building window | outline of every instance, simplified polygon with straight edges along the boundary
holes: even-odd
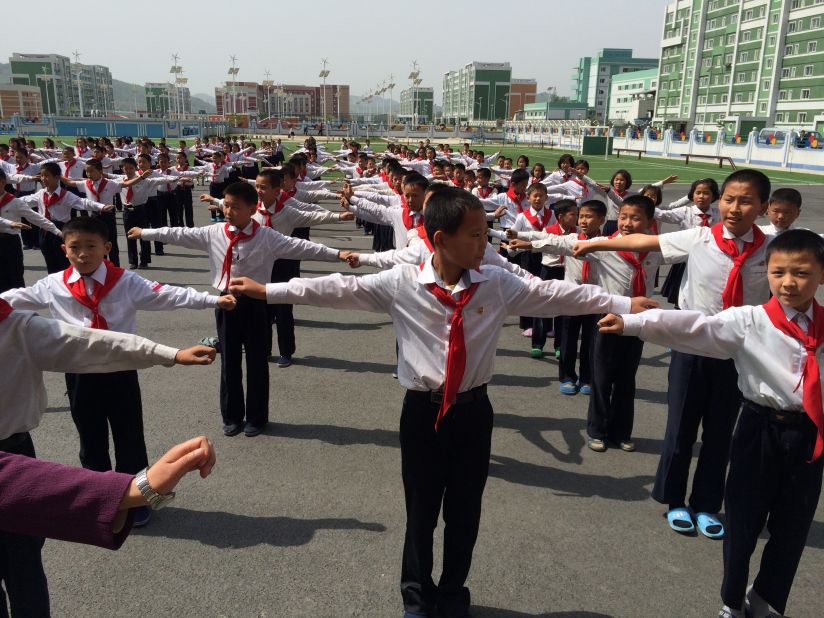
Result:
[[[765,69],[771,69],[773,66],[773,58],[767,58],[765,62]]]
[[[735,43],[735,33],[732,33],[727,35],[726,42],[727,45],[734,45]]]
[[[728,95],[727,94],[723,94],[721,98],[721,102],[723,103],[727,103],[728,99]]]
[[[793,54],[793,46],[791,45],[786,45],[784,49],[784,54],[785,56],[789,56]]]
[[[784,121],[784,113],[779,112],[778,114],[777,112],[775,118],[777,123],[783,123]]]
[[[762,90],[765,91],[769,91],[770,87],[770,80],[763,80],[762,85]]]
[[[807,121],[807,113],[805,112],[799,112],[797,122],[800,123],[806,123]]]
[[[792,33],[796,32],[797,27],[797,23],[795,22],[789,22],[788,25],[788,33]]]
[[[744,63],[749,61],[749,53],[745,51],[739,53],[739,62]]]
[[[782,100],[787,100],[788,96],[787,95],[787,91],[783,90],[780,90],[778,99],[784,101]]]
[[[759,108],[760,112],[765,113],[767,108],[767,104],[762,102]]]
[[[807,45],[807,52],[809,53],[813,53],[817,51],[817,41],[809,41]]]
[[[812,17],[810,25],[810,29],[817,29],[821,27],[821,18],[819,17]]]
[[[809,99],[810,97],[810,89],[801,89],[801,99]]]
[[[776,42],[776,35],[770,35],[768,38],[768,46],[775,46]]]
[[[734,101],[735,103],[739,103],[743,102],[743,94],[739,92],[735,94],[735,98]]]

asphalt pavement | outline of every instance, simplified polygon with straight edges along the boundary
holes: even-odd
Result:
[[[218,366],[157,368],[140,372],[149,459],[191,436],[206,434],[216,443],[218,464],[209,479],[185,478],[174,501],[116,552],[50,540],[43,551],[55,617],[159,616],[272,617],[400,616],[399,575],[405,516],[401,482],[398,425],[403,390],[392,377],[396,355],[390,318],[381,314],[296,307],[298,351],[293,366],[282,369],[271,363],[270,427],[258,438],[222,436],[218,407]],[[637,380],[635,453],[590,451],[585,444],[586,397],[559,395],[555,359],[529,359],[529,345],[512,317],[502,330],[490,395],[496,413],[490,469],[478,542],[468,582],[476,618],[573,617],[711,617],[718,612],[722,543],[699,536],[680,536],[667,528],[663,507],[649,497],[665,428],[668,351],[647,343]],[[50,409],[33,435],[40,458],[77,465],[78,438],[68,410],[63,375],[46,375]],[[821,576],[824,571],[824,510],[820,503],[788,606],[790,617],[821,616]],[[139,314],[138,334],[183,348],[215,333],[213,311],[185,311]],[[205,255],[171,245],[142,275],[166,283],[210,289]],[[314,228],[312,239],[338,248],[369,249],[372,241],[350,222]],[[802,187],[805,201],[800,224],[824,232],[824,201],[819,187]],[[27,283],[46,274],[40,252],[26,251]],[[348,269],[345,265],[303,262],[303,276],[314,277]],[[667,186],[666,199],[680,197],[685,186]],[[441,525],[436,532],[436,565],[440,560]],[[209,222],[204,208],[196,213],[199,226]],[[757,569],[763,538],[751,566]]]

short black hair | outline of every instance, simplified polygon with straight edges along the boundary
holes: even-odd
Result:
[[[773,192],[770,198],[770,202],[776,202],[796,207],[799,211],[801,209],[802,199],[800,192],[792,188],[780,188]]]
[[[628,196],[622,203],[621,207],[636,207],[642,209],[648,219],[653,219],[655,214],[655,209],[656,207],[654,201],[649,197],[639,194]]]
[[[236,198],[248,205],[253,206],[257,205],[258,197],[257,190],[248,183],[244,181],[233,183],[227,186],[223,193],[224,197],[231,196]]]
[[[125,157],[121,162],[121,166],[130,165],[134,167],[137,167],[137,163],[134,157]]]
[[[800,229],[791,229],[780,234],[773,239],[768,246],[766,252],[766,260],[768,265],[773,253],[779,252],[784,253],[796,253],[809,252],[820,265],[824,266],[824,238],[810,230]]]
[[[641,189],[640,194],[645,194],[649,192],[653,193],[655,197],[651,198],[653,200],[655,207],[659,206],[662,202],[663,196],[662,191],[660,186],[652,184],[648,184],[650,185],[646,185]]]
[[[483,167],[478,169],[476,173],[476,177],[479,177],[483,176],[487,178],[491,178],[491,170]]]
[[[575,161],[574,157],[570,154],[564,154],[559,157],[558,163],[559,170],[562,164],[566,163],[574,167]]]
[[[258,172],[257,176],[265,178],[268,182],[273,188],[277,188],[281,186],[283,181],[283,173],[279,170],[268,168],[264,168]]]
[[[587,160],[583,159],[578,159],[580,160],[575,161],[575,167],[576,167],[580,165],[586,166],[585,167],[588,172],[590,168],[590,166]]]
[[[554,204],[553,207],[556,217],[565,214],[570,211],[578,207],[575,200],[569,199],[562,199]]]
[[[86,161],[85,165],[99,171],[102,171],[102,162],[96,159],[90,159]]]
[[[517,169],[513,171],[511,178],[510,184],[514,185],[520,182],[526,181],[531,177],[528,171],[524,169]]]
[[[415,172],[411,172],[405,175],[402,182],[403,186],[411,185],[415,185],[420,186],[424,191],[429,186],[429,182],[424,176],[419,173]]]
[[[72,234],[87,233],[96,235],[102,238],[105,242],[110,241],[108,227],[104,220],[98,217],[77,217],[68,221],[63,227],[62,231],[64,239]]]
[[[474,210],[484,211],[483,205],[478,198],[462,188],[445,186],[447,187],[431,192],[424,211],[424,227],[429,238],[434,239],[435,232],[440,231],[449,234],[454,234],[462,224],[465,213]]]
[[[609,185],[612,186],[616,177],[620,175],[624,177],[625,181],[625,189],[629,189],[632,184],[632,179],[631,175],[627,170],[623,169],[619,169],[614,172],[610,180]]]
[[[524,160],[526,164],[526,166],[529,166],[529,157],[526,155],[522,154],[517,157],[517,161]]]
[[[589,200],[582,203],[579,207],[579,211],[586,208],[591,210],[597,215],[602,217],[606,217],[607,213],[607,208],[605,203],[599,200]]]
[[[453,169],[459,169],[463,171],[467,170],[465,164],[459,162],[453,164]]]
[[[547,186],[540,182],[536,182],[531,184],[527,189],[527,196],[537,191],[547,194]]]
[[[690,201],[693,201],[695,191],[699,185],[704,185],[708,186],[713,196],[713,202],[718,200],[720,196],[720,193],[718,185],[715,179],[711,178],[705,178],[703,179],[699,179],[693,182],[688,192],[687,196]]]
[[[45,171],[51,175],[60,177],[62,174],[60,167],[56,162],[47,162],[42,164],[40,170]]]
[[[763,172],[753,169],[741,169],[730,174],[723,182],[720,193],[723,194],[728,184],[735,182],[746,184],[750,184],[754,186],[761,202],[766,202],[769,200],[771,191],[771,183],[768,177]]]

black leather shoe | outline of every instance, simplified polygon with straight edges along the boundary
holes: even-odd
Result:
[[[229,437],[237,435],[242,431],[242,425],[233,423],[223,425],[223,431],[224,435]]]
[[[263,426],[257,426],[250,424],[252,423],[247,423],[244,429],[244,433],[246,437],[254,437],[259,435],[263,430]]]

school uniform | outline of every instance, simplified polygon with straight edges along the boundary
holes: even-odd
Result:
[[[62,229],[63,225],[70,220],[73,210],[99,213],[105,205],[88,199],[79,197],[65,188],[59,187],[53,193],[44,188],[31,195],[16,198],[30,208],[36,208],[39,214],[53,223],[58,229]],[[48,273],[60,272],[68,266],[68,261],[61,248],[63,238],[41,226],[40,233],[40,250],[44,257]]]
[[[90,330],[43,317],[29,311],[12,310],[3,300],[0,304],[0,348],[7,351],[0,359],[0,387],[3,392],[18,394],[6,399],[0,421],[0,451],[33,457],[35,453],[29,432],[38,426],[48,406],[42,371],[117,371],[147,367],[158,364],[173,366],[177,350],[131,335]],[[0,530],[0,577],[13,615],[49,616],[48,588],[40,554],[44,542],[42,537]],[[0,614],[6,614],[5,598],[0,598]],[[50,512],[49,517],[55,520],[59,519]]]
[[[492,213],[501,206],[505,206],[506,210],[499,220],[501,229],[507,229],[513,226],[518,215],[524,211],[529,205],[525,193],[517,194],[511,189],[503,192],[499,192],[492,196],[481,200],[483,206],[487,213]]]
[[[268,422],[269,372],[266,333],[270,332],[266,302],[241,296],[234,311],[215,310],[217,330],[221,355],[220,402],[224,425],[242,425],[245,418],[252,427],[261,428]],[[196,228],[164,228],[143,230],[145,240],[156,240],[208,252],[212,283],[215,289],[225,292],[232,277],[247,276],[258,282],[270,279],[274,261],[279,258],[337,261],[339,252],[323,245],[287,237],[270,228],[262,227],[254,219],[242,231],[228,224],[218,224]],[[241,361],[245,350],[247,385],[245,402]]]
[[[588,410],[587,431],[589,437],[618,444],[631,440],[634,418],[635,378],[643,350],[643,341],[637,338],[597,332],[593,344],[591,393]],[[655,273],[662,260],[660,253],[598,252],[586,255],[586,260],[598,263],[598,284],[608,292],[629,296],[644,296],[653,291]]]
[[[679,507],[685,503],[692,453],[700,424],[702,428],[702,443],[697,462],[688,503],[697,512],[718,513],[722,507],[723,490],[731,437],[741,402],[741,394],[736,386],[738,375],[733,361],[680,352],[673,348],[668,377],[668,415],[665,437],[652,494],[657,502]],[[687,267],[679,295],[680,309],[698,311],[711,317],[729,306],[762,304],[769,299],[766,259],[766,249],[772,237],[764,235],[756,226],[740,239],[735,239],[721,223],[711,227],[699,227],[658,236],[662,255],[666,262],[687,261]],[[730,253],[734,245],[736,252],[746,251],[747,256],[736,277]]]
[[[601,316],[596,314],[572,315],[562,317],[560,347],[559,372],[559,382],[571,382],[580,386],[591,385],[593,372],[592,368],[596,330],[596,325]],[[578,241],[591,240],[582,234],[548,235],[532,241],[533,250],[538,250],[549,254],[564,256],[564,281],[577,284],[595,284],[599,283],[597,261],[580,259],[572,256],[574,246]],[[579,368],[576,373],[576,362],[580,357]],[[580,356],[577,350],[580,335]]]
[[[24,287],[24,264],[21,241],[21,230],[10,230],[0,234],[0,292],[17,287]],[[7,220],[17,222],[22,221],[24,217],[28,217],[31,224],[61,238],[60,230],[50,221],[10,193],[4,193],[0,198],[0,216]]]
[[[609,307],[628,306],[629,299],[612,296],[592,286],[571,286],[565,283],[522,279],[493,266],[466,272],[454,288],[448,288],[433,269],[431,259],[421,266],[404,265],[376,274],[359,277],[336,275],[266,285],[268,303],[293,303],[389,313],[394,323],[399,344],[398,381],[406,390],[400,422],[401,463],[407,518],[401,573],[401,593],[406,612],[433,615],[435,604],[444,616],[464,616],[471,600],[466,582],[479,526],[483,492],[488,472],[493,414],[486,390],[493,373],[495,352],[504,319],[511,314],[553,315],[566,313],[610,311]],[[443,571],[437,586],[433,580],[433,535],[442,503],[445,522]]]
[[[408,206],[404,196],[400,195],[393,196],[389,199],[383,200],[383,204],[373,201],[380,198],[375,194],[369,194],[369,198],[354,195],[350,200],[349,210],[357,217],[365,221],[385,226],[391,233],[390,242],[389,246],[382,246],[380,250],[393,249],[400,249],[406,246],[408,242],[409,232],[416,227],[423,224],[423,211],[414,212]],[[376,230],[375,234],[377,238],[379,232]]]
[[[123,224],[125,232],[134,227],[146,228],[149,224],[149,220],[146,206],[149,199],[160,184],[177,183],[177,178],[171,177],[154,177],[144,178],[127,187],[122,187],[120,193],[123,204]],[[139,256],[138,252],[138,240],[127,238],[127,250],[130,267],[135,269],[138,265],[145,268],[151,261],[151,244],[143,238],[139,243]],[[124,175],[117,178],[121,182],[131,179]]]
[[[120,182],[105,177],[95,182],[90,179],[77,182],[76,186],[85,194],[87,198],[103,204],[114,204],[114,199],[122,190],[122,186]],[[119,253],[119,249],[117,237],[116,213],[113,211],[98,214],[98,216],[105,223],[108,231],[109,242],[113,243],[107,258],[116,266],[120,266]]]
[[[30,287],[11,290],[0,296],[15,308],[30,310],[50,309],[52,317],[74,325],[130,333],[136,331],[136,312],[141,309],[154,311],[187,308],[202,309],[217,306],[217,297],[188,288],[164,285],[144,279],[133,272],[124,270],[104,261],[93,273],[84,277],[72,267],[42,279]],[[135,474],[148,465],[143,430],[141,395],[136,370],[98,374],[66,373],[66,382],[72,416],[80,437],[80,460],[83,467],[100,471],[112,469],[109,453],[109,425],[117,459],[116,471]]]
[[[738,372],[737,384],[745,401],[732,441],[729,473],[725,487],[726,535],[724,541],[724,572],[721,595],[726,606],[742,609],[748,580],[750,559],[766,522],[769,533],[753,588],[772,608],[783,614],[819,499],[824,465],[824,420],[822,416],[820,376],[824,361],[824,310],[815,301],[804,314],[772,298],[766,305],[729,308],[713,316],[699,311],[663,312],[658,310],[625,317],[625,331],[691,355],[701,354],[717,359],[731,359]],[[690,337],[677,336],[689,331]]]
[[[82,180],[85,176],[85,163],[78,158],[76,158],[69,162],[62,160],[56,161],[61,168],[62,176],[70,178],[72,180]],[[70,186],[66,189],[77,196],[80,196],[80,192],[75,186]],[[75,209],[71,216],[82,216],[80,209]]]
[[[223,192],[228,185],[231,184],[231,174],[235,167],[233,163],[225,163],[219,167],[213,163],[209,162],[205,162],[203,166],[207,175],[210,179],[209,188],[209,195],[214,198],[223,199]],[[222,212],[217,212],[214,219],[222,221],[224,217]]]
[[[174,189],[175,206],[172,221],[177,221],[176,226],[194,227],[193,206],[193,187],[189,184],[178,184]],[[178,165],[171,170],[171,175],[193,178],[203,173],[203,168],[190,169],[190,166],[187,164],[182,166]]]
[[[39,248],[39,232],[31,222],[22,217],[19,221],[32,225],[32,229],[19,231],[25,249],[35,248]],[[37,189],[37,183],[32,181],[23,181],[13,183],[14,191],[14,195],[20,197],[33,194]],[[30,176],[35,176],[39,175],[41,164],[27,161],[25,165],[15,165],[15,173]]]

